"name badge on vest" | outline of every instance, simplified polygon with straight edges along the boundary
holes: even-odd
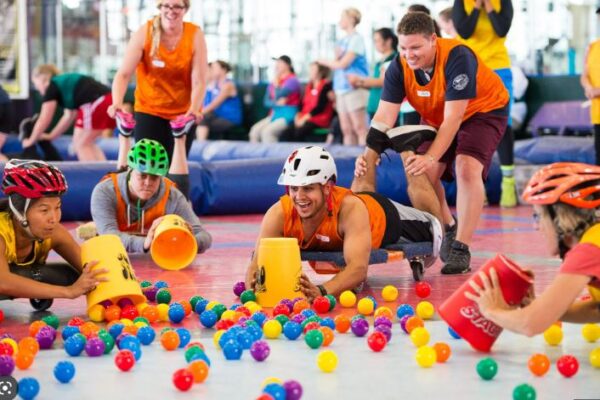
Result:
[[[431,95],[429,91],[427,91],[417,90],[417,95],[420,97],[430,97]]]
[[[322,242],[328,243],[330,242],[330,238],[327,236],[322,235],[318,234],[317,233],[316,238]]]
[[[164,68],[165,66],[165,62],[161,60],[157,59],[153,59],[152,61],[152,65],[158,68]]]

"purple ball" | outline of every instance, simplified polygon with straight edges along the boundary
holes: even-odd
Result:
[[[2,339],[9,338],[15,340],[14,336],[12,334],[8,333],[4,333],[0,335],[0,340]]]
[[[105,308],[106,308],[112,305],[113,304],[111,300],[106,300],[99,303],[99,304]]]
[[[105,343],[100,338],[94,337],[95,338],[90,338],[86,343],[85,348],[86,354],[91,357],[96,357],[100,356],[104,353],[105,347]]]
[[[392,328],[393,325],[391,320],[385,317],[379,317],[375,319],[374,326],[377,327],[380,325],[384,325],[390,328]]]
[[[294,302],[291,300],[286,298],[280,301],[280,304],[285,304],[288,308],[290,313],[293,312]]]
[[[154,302],[156,299],[156,295],[158,290],[159,289],[153,286],[152,287],[148,287],[143,289],[143,293],[149,302]]]
[[[55,329],[51,326],[47,325],[48,326],[44,326],[37,332],[41,332],[45,335],[47,335],[51,337],[53,341],[56,339],[57,333]]]
[[[300,400],[302,396],[303,392],[302,386],[298,381],[292,380],[287,380],[283,385],[283,386],[286,391],[286,400]]]
[[[40,328],[40,330],[36,335],[35,339],[36,339],[39,345],[40,349],[49,349],[52,347],[54,340],[52,337],[52,334],[48,332],[43,332]]]
[[[367,320],[362,318],[356,318],[355,320],[351,322],[351,329],[354,334],[359,337],[362,337],[366,335],[369,330],[369,324]]]
[[[240,297],[241,294],[246,290],[246,286],[244,281],[240,281],[236,283],[235,283],[233,287],[233,291],[236,297]]]
[[[400,324],[403,331],[407,334],[408,334],[408,332],[406,328],[406,324],[407,320],[413,315],[404,315],[400,320]]]
[[[0,376],[10,376],[12,373],[15,367],[15,362],[12,356],[6,355],[0,355]]]
[[[391,341],[392,333],[391,327],[386,326],[388,325],[383,325],[381,324],[375,327],[375,331],[377,331],[383,333],[386,337],[387,342]]]
[[[302,300],[306,300],[305,298],[301,297],[297,297],[292,300],[293,304],[295,304],[297,302]]]
[[[253,358],[257,361],[261,362],[265,360],[269,356],[270,352],[270,348],[267,342],[263,340],[258,340],[253,343],[250,348],[250,352]]]
[[[304,315],[300,314],[295,314],[291,319],[291,321],[293,321],[299,324],[303,324],[301,323],[307,318]]]
[[[133,301],[129,298],[121,298],[117,303],[118,306],[122,309],[129,305],[133,306],[134,305]]]

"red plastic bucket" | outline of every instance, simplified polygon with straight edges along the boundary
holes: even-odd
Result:
[[[503,329],[483,316],[475,303],[464,295],[465,291],[473,291],[467,280],[463,285],[450,296],[438,309],[439,315],[447,322],[449,326],[478,351],[488,352]],[[479,270],[489,274],[489,269],[493,267],[497,273],[500,285],[505,301],[511,305],[519,305],[526,295],[534,280],[511,260],[502,255],[498,254],[483,265]],[[481,280],[477,272],[469,279],[482,286]]]

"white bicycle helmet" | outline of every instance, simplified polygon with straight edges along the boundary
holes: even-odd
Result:
[[[281,174],[278,180],[278,185],[293,186],[306,186],[315,183],[325,184],[331,180],[336,181],[337,171],[334,159],[328,151],[321,147],[317,146],[308,146],[296,150],[290,154],[285,163]]]

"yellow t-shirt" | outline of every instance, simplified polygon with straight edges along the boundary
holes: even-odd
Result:
[[[600,247],[600,224],[596,224],[588,229],[584,234],[581,239],[579,243],[589,243],[594,245]],[[588,290],[593,299],[600,302],[600,290],[597,286],[593,285],[588,285]]]
[[[499,69],[510,68],[511,64],[507,49],[505,45],[506,37],[499,37],[496,33],[485,9],[481,8],[476,26],[474,32],[468,39],[464,39],[459,36],[457,38],[474,50],[488,67],[494,70]],[[473,12],[475,0],[463,0],[466,13],[469,15]],[[497,13],[501,10],[500,0],[491,0],[493,8]]]
[[[8,264],[12,264],[26,266],[32,263],[41,264],[45,263],[49,252],[51,249],[51,239],[46,239],[42,242],[34,241],[34,256],[31,262],[19,264],[17,260],[16,246],[15,231],[10,213],[6,212],[0,212],[0,236],[5,240],[5,257]]]
[[[600,87],[600,39],[590,44],[586,60],[586,63],[588,71],[588,78],[592,86],[596,87]],[[592,125],[600,124],[600,98],[595,98],[591,100],[590,114]]]

